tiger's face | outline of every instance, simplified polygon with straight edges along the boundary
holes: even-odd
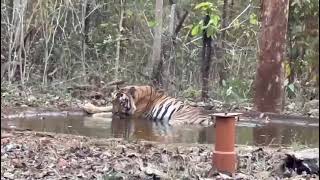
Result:
[[[134,101],[134,89],[131,89],[135,87],[133,87],[129,89],[121,89],[117,92],[116,93],[113,99],[112,105],[113,103],[113,108],[112,113],[115,115],[120,116],[120,118],[130,117],[131,116],[135,113],[136,109],[136,107]]]

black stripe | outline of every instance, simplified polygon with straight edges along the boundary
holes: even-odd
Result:
[[[163,118],[167,112],[169,107],[172,105],[172,101],[169,103],[168,103],[165,109],[165,110],[162,115],[160,119],[160,121],[163,121]]]
[[[151,98],[152,100],[152,95],[153,91],[152,93],[152,87],[150,86],[147,87],[150,88],[149,100],[148,101],[146,107],[145,105],[145,110],[149,108],[148,107],[150,106],[150,103],[152,103]],[[155,108],[155,106],[153,106],[153,107],[150,112],[150,109],[149,112],[146,113],[146,116],[150,119],[152,120],[152,112]]]
[[[155,112],[153,112],[156,108],[156,107],[155,105],[149,113],[149,117],[150,115],[151,120],[155,121],[156,119],[157,118],[153,118],[153,116]]]
[[[150,112],[151,115],[153,115],[153,110],[155,110],[157,106],[158,105],[154,105],[151,111]],[[159,106],[163,105],[163,104],[167,99],[169,97],[166,97]]]
[[[179,110],[180,110],[181,106],[182,106],[181,104],[180,107],[178,109],[178,110],[176,108],[174,108],[172,112],[171,112],[169,116],[168,121],[171,120],[172,115],[177,111],[176,110],[178,111]],[[179,103],[179,101],[175,101],[173,105],[174,106]]]
[[[182,103],[181,105],[177,110],[177,111],[181,110],[184,106]]]
[[[163,107],[163,104],[168,100],[164,99],[162,103],[158,106],[159,108],[154,119],[154,120],[158,120],[155,118],[157,118]]]
[[[168,121],[170,120],[173,114],[176,110],[177,109],[173,109],[173,110],[169,116]]]
[[[149,113],[151,116],[152,114],[153,110],[154,112],[155,107],[156,106],[154,106]]]

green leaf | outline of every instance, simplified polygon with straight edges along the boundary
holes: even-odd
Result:
[[[191,35],[194,36],[198,35],[200,33],[200,29],[201,29],[199,24],[198,24],[192,28]]]
[[[291,67],[288,61],[285,61],[284,64],[285,73],[285,77],[289,77],[291,74]]]
[[[215,27],[211,25],[212,26],[208,26],[207,31],[207,36],[210,37],[215,37],[215,36],[217,32],[217,28],[215,28]]]
[[[232,90],[232,86],[231,86],[227,89],[226,94],[226,96],[230,96],[233,91]]]
[[[209,26],[207,29],[207,35],[208,37],[213,36],[214,32],[214,30],[213,26]]]
[[[217,27],[218,27],[220,19],[221,18],[217,15],[213,15],[211,18],[211,20],[214,26]]]
[[[250,13],[250,19],[249,20],[250,24],[255,25],[259,24],[258,23],[257,17],[256,14],[252,13],[251,15]]]
[[[148,21],[148,27],[152,28],[157,26],[157,22],[155,21]]]
[[[295,90],[294,88],[294,84],[290,84],[289,83],[288,88],[293,94]]]
[[[210,2],[201,2],[203,3],[200,3],[197,5],[196,6],[194,9],[197,10],[197,9],[208,10],[208,9],[213,7],[213,4]]]

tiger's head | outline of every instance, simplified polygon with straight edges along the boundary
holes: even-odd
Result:
[[[118,89],[114,94],[112,104],[113,104],[113,108],[112,113],[122,118],[129,117],[133,115],[135,113],[136,109],[135,102],[134,103],[135,90],[137,90],[133,87],[126,87],[124,88]]]

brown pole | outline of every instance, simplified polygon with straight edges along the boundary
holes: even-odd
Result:
[[[234,174],[236,170],[236,164],[235,141],[235,125],[236,117],[241,114],[239,113],[216,113],[212,115],[216,118],[215,133],[216,137],[215,142],[215,147],[212,158],[212,165],[216,170],[220,172]]]

